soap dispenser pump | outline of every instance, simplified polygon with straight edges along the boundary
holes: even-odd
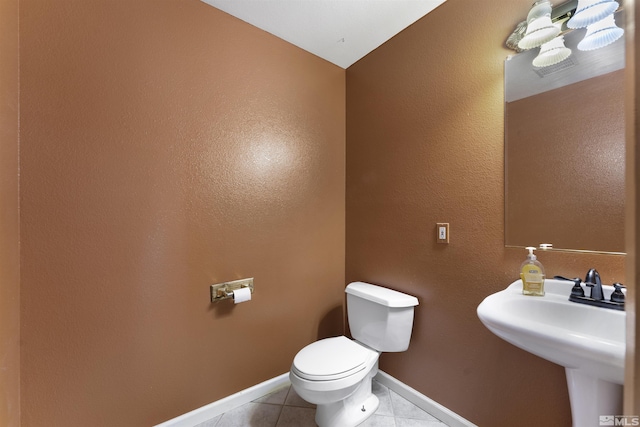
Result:
[[[533,296],[544,296],[544,285],[545,275],[543,266],[537,259],[536,255],[534,253],[535,247],[526,247],[529,252],[526,259],[522,264],[520,270],[520,275],[523,285],[523,294]]]

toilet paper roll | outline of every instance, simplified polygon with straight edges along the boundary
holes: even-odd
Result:
[[[234,303],[237,304],[251,300],[251,296],[252,296],[250,288],[246,287],[245,288],[241,288],[233,291],[233,295]]]

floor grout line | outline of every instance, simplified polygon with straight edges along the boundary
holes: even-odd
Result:
[[[300,398],[292,387],[288,386],[285,394],[281,389],[268,394],[233,410],[237,420],[230,418],[229,411],[193,427],[315,427],[315,405],[308,404]],[[436,427],[447,427],[445,424],[399,395],[394,395],[390,389],[374,380],[373,391],[381,401],[379,408],[370,418],[360,425],[361,427],[376,426],[396,427],[400,425],[404,425],[408,422],[413,426]],[[284,394],[271,401],[267,398],[278,393]],[[278,405],[279,409],[276,417],[274,407]],[[273,423],[266,423],[269,418],[273,419]],[[241,420],[249,420],[249,424]]]

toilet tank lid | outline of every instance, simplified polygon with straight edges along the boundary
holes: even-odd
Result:
[[[408,307],[418,305],[418,299],[415,297],[407,294],[383,287],[362,282],[353,282],[348,285],[345,290],[346,293],[363,298],[388,307]]]

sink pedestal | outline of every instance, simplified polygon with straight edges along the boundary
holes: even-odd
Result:
[[[622,411],[623,389],[622,385],[596,378],[587,374],[580,370],[565,368],[570,400],[573,427],[597,427],[601,425],[599,421],[600,416],[609,415],[621,415]]]

